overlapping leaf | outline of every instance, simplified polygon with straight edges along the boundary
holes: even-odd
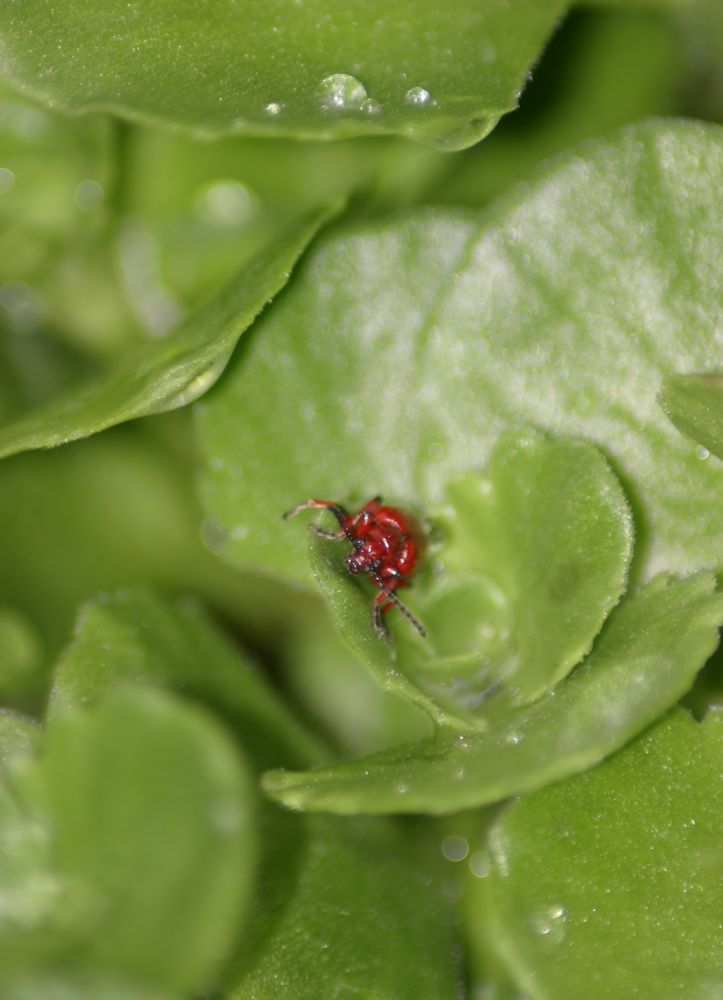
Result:
[[[0,981],[10,983],[31,971],[36,974],[60,964],[67,973],[106,973],[177,994],[207,987],[235,935],[249,894],[256,853],[253,787],[242,762],[222,732],[201,712],[157,691],[114,691],[90,713],[59,712],[48,730],[40,758],[14,760],[0,792],[0,876],[3,898],[13,902],[0,928]]]
[[[714,581],[708,573],[681,580],[656,578],[616,608],[588,659],[555,689],[531,705],[513,709],[503,699],[499,705],[492,699],[482,720],[488,727],[480,732],[442,724],[432,740],[304,772],[273,771],[265,775],[265,788],[277,799],[294,808],[348,813],[367,812],[451,812],[495,801],[539,787],[589,767],[616,750],[672,706],[691,685],[695,675],[717,645],[717,631],[723,620],[723,597],[714,593]]]
[[[637,521],[636,579],[663,570],[689,572],[723,562],[723,529],[717,513],[723,469],[698,457],[695,444],[675,430],[655,401],[664,376],[677,368],[709,369],[718,364],[715,331],[723,241],[715,192],[723,182],[723,140],[717,127],[660,123],[640,126],[563,158],[487,216],[434,210],[363,227],[319,243],[282,300],[260,320],[235,357],[227,376],[201,407],[199,431],[206,464],[202,489],[206,509],[218,524],[215,548],[229,561],[309,581],[305,531],[278,519],[292,504],[313,495],[353,504],[377,493],[425,513],[442,501],[449,479],[483,467],[501,431],[529,424],[599,444],[623,483]]]
[[[109,370],[66,392],[0,430],[0,457],[33,448],[50,447],[84,437],[124,421],[184,406],[205,392],[221,374],[240,336],[271,297],[283,287],[296,260],[330,213],[327,208],[308,214],[271,243],[213,302],[171,335],[139,348],[115,363]]]
[[[449,928],[440,934],[439,918],[449,910],[440,888],[409,859],[409,842],[387,823],[293,816],[267,802],[261,812],[262,848],[258,889],[249,923],[235,943],[235,957],[225,991],[231,996],[273,997],[288,983],[297,997],[331,996],[343,987],[358,992],[369,990],[385,1000],[419,997],[429,987],[441,998],[456,997],[457,970],[452,955],[456,934]],[[319,751],[267,686],[195,608],[162,600],[144,591],[134,591],[89,604],[80,619],[76,636],[58,669],[50,713],[51,727],[80,705],[102,702],[119,686],[166,687],[203,702],[226,720],[259,770],[279,762],[292,765],[318,759]],[[403,945],[391,955],[383,946],[384,927]],[[424,942],[423,956],[416,950]]]

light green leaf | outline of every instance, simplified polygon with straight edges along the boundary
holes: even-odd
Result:
[[[51,104],[74,110],[103,109],[132,117],[188,126],[207,135],[228,132],[324,137],[400,133],[453,150],[481,139],[503,113],[514,107],[525,77],[566,5],[565,0],[519,0],[512,6],[501,0],[434,2],[422,6],[409,0],[389,6],[381,0],[368,0],[362,12],[323,0],[311,0],[302,6],[248,0],[240,6],[230,0],[213,0],[202,8],[186,8],[181,17],[173,0],[158,0],[150,7],[101,8],[89,0],[62,0],[51,7],[39,0],[0,12],[4,73],[16,85]]]
[[[51,447],[87,436],[121,422],[187,405],[205,392],[221,374],[240,336],[266,304],[285,284],[294,265],[308,243],[334,212],[325,208],[308,213],[270,243],[216,299],[168,337],[147,344],[126,355],[108,370],[69,390],[0,430],[0,457],[35,448]]]
[[[125,683],[165,687],[202,703],[226,720],[253,758],[268,767],[270,761],[307,763],[321,758],[320,748],[290,712],[286,711],[260,672],[240,655],[240,651],[212,625],[203,611],[194,602],[165,600],[141,587],[106,596],[88,603],[81,611],[74,638],[56,668],[49,710],[51,721],[59,711],[93,703],[110,690]]]
[[[0,708],[0,771],[4,770],[15,756],[34,752],[39,746],[41,732],[39,726],[34,721],[8,709]]]
[[[723,865],[720,834],[723,822],[720,796],[712,793],[720,784],[720,762],[723,749],[723,717],[713,714],[701,725],[679,709],[601,767],[524,799],[504,814],[490,835],[490,865],[478,866],[478,877],[470,879],[466,916],[473,944],[477,936],[492,942],[522,991],[533,1000],[571,1000],[584,994],[592,1000],[634,996],[659,1000],[688,997],[715,998],[723,987],[723,943],[720,932],[720,877]]]
[[[131,986],[107,977],[87,976],[71,977],[63,970],[56,972],[49,972],[45,975],[23,974],[3,983],[3,992],[4,1000],[51,1000],[76,1000],[80,997],[91,997],[95,1000],[174,1000],[173,995],[165,991],[146,989],[135,984]]]
[[[198,407],[201,446],[206,459],[201,496],[217,526],[214,548],[230,562],[310,582],[305,532],[296,522],[282,524],[281,512],[312,495],[353,505],[377,494],[427,514],[442,502],[449,479],[484,467],[499,434],[508,428],[530,425],[593,441],[605,451],[631,500],[638,534],[634,580],[667,570],[686,573],[723,564],[723,523],[718,515],[723,467],[697,458],[695,445],[677,432],[655,402],[664,376],[677,368],[707,369],[720,363],[715,339],[723,245],[716,191],[723,187],[723,141],[721,129],[685,123],[641,125],[563,157],[487,215],[430,210],[367,225],[320,240],[284,296],[258,322],[222,381]]]
[[[611,616],[587,660],[553,691],[531,705],[514,709],[489,703],[487,730],[462,733],[443,727],[433,740],[305,772],[271,771],[264,777],[264,787],[274,798],[293,808],[347,813],[418,812],[445,813],[473,807],[532,790],[589,767],[615,751],[671,707],[690,686],[695,675],[717,645],[717,631],[723,619],[723,596],[714,593],[714,581],[708,573],[681,580],[657,577],[633,597],[627,597]]]
[[[92,115],[74,121],[28,100],[0,81],[0,287],[0,325],[18,336],[9,341],[7,352],[0,346],[0,363],[15,367],[17,356],[31,353],[35,364],[31,374],[40,382],[41,352],[33,342],[46,332],[72,349],[86,351],[92,358],[102,358],[137,341],[140,334],[122,290],[112,251],[110,223],[117,180],[116,133],[111,120]],[[62,356],[56,348],[56,366]]]
[[[454,657],[478,653],[487,666],[486,685],[504,683],[522,703],[531,701],[558,682],[590,651],[594,637],[624,590],[632,546],[632,520],[621,486],[598,450],[581,441],[549,440],[534,432],[502,434],[483,475],[470,475],[451,484],[439,517],[443,538],[432,583],[417,605],[430,631],[430,645],[441,656]],[[465,588],[483,582],[502,604],[495,613],[505,618],[507,639],[485,638],[494,616],[455,609],[458,594],[450,594],[445,577],[465,577]],[[416,643],[416,654],[425,654],[425,644]]]
[[[587,654],[602,623],[623,592],[632,545],[632,525],[627,503],[617,480],[598,450],[580,441],[551,441],[531,431],[503,434],[496,446],[484,476],[470,475],[450,485],[446,503],[434,519],[441,534],[434,573],[429,573],[403,598],[428,629],[424,639],[401,618],[395,629],[397,648],[377,637],[370,624],[371,595],[361,598],[358,582],[350,579],[338,541],[323,542],[312,534],[311,564],[338,625],[382,686],[412,699],[443,725],[477,725],[477,709],[500,684],[517,701],[530,702],[566,675]]]
[[[711,451],[719,458],[723,458],[723,376],[715,374],[708,375],[671,375],[665,380],[661,400],[662,405],[676,426],[683,432],[701,444],[698,454],[701,459],[707,458],[707,450]]]
[[[103,972],[184,995],[208,986],[235,937],[249,893],[256,852],[253,786],[244,766],[225,736],[204,713],[158,692],[118,690],[89,713],[58,712],[47,732],[44,755],[37,760],[16,762],[0,793],[0,882],[3,898],[12,901],[9,916],[0,926],[0,981],[62,963],[65,972]]]
[[[301,817],[278,814],[267,833],[277,866],[265,884],[264,900],[255,912],[243,954],[225,992],[232,1000],[275,1000],[284,993],[299,1000],[339,997],[367,997],[376,1000],[418,1000],[423,997],[448,1000],[458,997],[460,971],[454,958],[460,951],[447,900],[435,875],[415,860],[411,829],[403,834],[382,821],[346,820],[323,816]]]

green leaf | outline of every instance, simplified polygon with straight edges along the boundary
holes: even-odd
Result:
[[[477,877],[470,880],[466,914],[471,937],[492,941],[522,991],[533,1000],[581,996],[596,998],[639,996],[667,1000],[684,996],[713,998],[720,994],[723,947],[720,931],[720,875],[723,868],[720,833],[723,822],[720,797],[711,793],[719,784],[723,733],[723,717],[713,714],[701,725],[679,709],[619,754],[595,770],[535,794],[510,807],[490,833],[490,865],[478,866]]]
[[[677,368],[711,368],[719,363],[715,334],[723,244],[716,193],[723,185],[723,141],[721,129],[685,123],[641,125],[565,156],[486,215],[430,209],[320,239],[285,294],[259,321],[219,384],[198,407],[200,440],[206,463],[202,485],[204,505],[218,526],[214,548],[230,562],[310,582],[305,530],[295,522],[282,524],[281,512],[312,495],[354,504],[377,494],[425,513],[441,503],[449,480],[483,467],[501,431],[529,425],[592,441],[603,449],[631,499],[639,539],[633,573],[636,582],[664,569],[684,573],[723,564],[723,523],[717,514],[723,483],[723,467],[697,458],[695,446],[676,431],[655,403],[664,375]]]
[[[538,788],[589,767],[618,749],[675,703],[692,684],[693,678],[717,645],[717,631],[723,619],[723,596],[715,594],[712,575],[701,574],[682,580],[659,577],[647,584],[636,596],[626,598],[613,613],[586,661],[554,690],[530,706],[511,709],[503,702],[499,712],[492,701],[488,709],[488,730],[462,733],[443,727],[433,740],[304,772],[270,771],[263,780],[267,792],[291,808],[347,813],[418,812],[446,813],[489,803]]]
[[[505,112],[513,108],[528,71],[566,6],[564,0],[527,0],[510,5],[503,0],[455,0],[450,4],[387,3],[369,0],[362,12],[323,0],[311,0],[302,6],[248,0],[241,7],[228,0],[214,0],[203,8],[187,8],[181,17],[173,0],[157,0],[149,7],[109,9],[85,0],[62,0],[50,8],[41,0],[0,11],[0,31],[4,39],[3,70],[11,82],[47,102],[72,110],[103,109],[135,118],[185,125],[206,135],[233,132],[327,138],[363,134],[402,134],[449,149],[462,148],[480,139]]]
[[[67,391],[0,430],[0,457],[35,448],[51,447],[87,436],[121,422],[187,405],[205,392],[221,374],[240,336],[266,304],[285,284],[294,265],[308,243],[334,212],[325,207],[309,213],[272,242],[215,300],[168,337],[149,343],[125,356],[107,371]]]
[[[443,539],[436,552],[435,571],[426,575],[405,600],[426,626],[429,635],[423,638],[400,618],[395,629],[397,648],[378,638],[370,626],[370,596],[364,596],[347,571],[338,542],[321,541],[313,534],[310,560],[336,622],[382,686],[415,701],[441,724],[474,725],[479,705],[500,685],[519,702],[530,702],[559,681],[587,654],[601,625],[623,591],[632,544],[632,525],[627,503],[616,478],[599,452],[582,441],[550,441],[533,432],[503,434],[496,446],[484,476],[470,475],[453,483],[435,521]]]
[[[0,883],[3,897],[15,904],[0,928],[0,982],[32,969],[34,973],[62,962],[65,971],[117,974],[145,985],[186,994],[208,986],[232,942],[248,898],[256,852],[253,786],[244,766],[227,739],[205,714],[159,692],[118,690],[90,712],[58,712],[48,730],[44,754],[39,760],[16,763],[0,793]]]
[[[34,697],[42,692],[44,679],[43,664],[43,651],[40,639],[27,617],[12,607],[0,606],[0,700],[5,706],[22,707],[31,707]]]
[[[656,10],[621,3],[615,8],[575,8],[551,41],[534,72],[534,81],[516,113],[503,119],[486,141],[453,160],[449,176],[434,190],[434,204],[466,204],[477,207],[510,188],[513,182],[527,177],[536,165],[588,138],[604,135],[619,127],[653,115],[670,115],[680,111],[681,90],[689,84],[685,63],[690,51],[687,39],[675,19]]]
[[[113,430],[58,450],[17,456],[3,463],[0,496],[0,564],[7,569],[0,576],[0,603],[11,605],[33,626],[42,643],[45,670],[68,641],[79,605],[101,591],[112,591],[130,581],[143,582],[176,593],[195,593],[234,623],[241,623],[252,640],[262,645],[279,634],[280,623],[288,621],[295,607],[287,599],[282,608],[279,590],[266,581],[240,575],[204,549],[199,536],[200,511],[188,466],[175,455],[162,436],[169,431],[187,442],[191,434],[187,410]]]
[[[29,101],[0,81],[0,283],[3,287],[0,316],[7,330],[18,335],[9,354],[27,353],[29,344],[42,331],[75,350],[81,349],[95,358],[104,358],[138,340],[139,331],[122,289],[112,247],[109,227],[117,178],[115,131],[111,120],[92,115],[74,121]],[[41,354],[36,348],[34,360],[38,364]]]
[[[169,601],[139,587],[89,602],[81,611],[74,638],[56,668],[49,710],[50,719],[68,708],[90,705],[117,686],[130,683],[168,688],[207,706],[230,725],[252,757],[268,767],[270,761],[307,763],[321,758],[319,746],[279,701],[264,678],[212,624],[204,613],[193,601]]]
[[[41,735],[39,726],[34,721],[5,708],[0,708],[0,771],[5,769],[15,756],[27,754],[35,752],[39,745]]]
[[[274,1000],[285,993],[301,1000],[350,995],[385,1000],[417,1000],[424,996],[451,1000],[459,996],[459,971],[454,960],[459,947],[442,887],[431,872],[415,861],[410,830],[403,836],[390,825],[362,820],[344,821],[330,817],[303,817],[280,815],[268,832],[278,868],[267,883],[263,903],[256,911],[243,957],[230,980],[226,994],[233,1000]]]
[[[151,990],[135,985],[131,986],[107,977],[87,976],[71,977],[63,970],[42,975],[22,974],[3,984],[3,995],[6,1000],[37,1000],[41,997],[45,1000],[76,1000],[80,997],[93,997],[93,1000],[173,1000],[173,995],[165,991]]]
[[[665,380],[661,400],[662,405],[678,429],[703,445],[698,454],[701,459],[707,458],[706,451],[711,451],[719,458],[723,458],[723,376],[715,374],[708,375],[671,375]]]
[[[548,440],[535,432],[503,434],[495,446],[483,478],[475,474],[451,483],[439,520],[444,537],[431,587],[421,594],[419,607],[440,656],[458,656],[480,651],[490,665],[486,684],[505,683],[522,703],[532,701],[563,678],[590,650],[593,639],[624,590],[632,546],[632,520],[622,489],[600,452],[580,440]],[[466,589],[475,577],[492,589],[505,610],[496,610],[507,621],[507,640],[485,640],[492,616],[456,609],[457,594],[451,593],[444,576],[464,576]],[[416,644],[418,655],[426,644]]]

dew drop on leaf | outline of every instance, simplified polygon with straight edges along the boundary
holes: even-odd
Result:
[[[406,103],[416,106],[424,106],[429,104],[430,100],[430,93],[424,88],[420,86],[409,88],[405,96]]]
[[[341,73],[335,73],[324,78],[319,85],[319,91],[324,107],[333,110],[362,110],[362,104],[367,100],[367,91],[361,82],[352,75]]]

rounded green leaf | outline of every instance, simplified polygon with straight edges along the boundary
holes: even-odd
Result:
[[[447,813],[488,803],[538,788],[590,767],[619,748],[673,705],[690,686],[697,672],[716,647],[723,614],[723,596],[714,593],[714,579],[707,573],[681,580],[658,577],[616,607],[587,660],[550,692],[533,704],[512,709],[507,702],[491,700],[485,713],[486,731],[441,728],[434,739],[305,772],[271,771],[265,776],[264,787],[274,798],[293,808],[348,813],[418,812]]]
[[[234,939],[249,895],[256,856],[254,787],[245,767],[223,732],[203,713],[157,691],[118,690],[89,712],[68,711],[55,715],[40,759],[15,763],[0,793],[0,884],[9,916],[0,923],[0,981],[62,961],[65,972],[104,972],[184,995],[208,987]]]
[[[630,496],[638,530],[636,580],[663,570],[687,572],[723,564],[723,524],[718,516],[723,467],[697,457],[695,445],[678,432],[655,402],[665,373],[684,366],[703,370],[719,363],[715,336],[723,242],[716,191],[723,185],[723,140],[720,128],[685,123],[640,125],[562,158],[487,215],[431,210],[320,239],[284,295],[260,320],[235,357],[224,379],[199,407],[199,432],[206,463],[202,485],[203,502],[216,524],[214,548],[231,562],[310,581],[305,530],[298,522],[282,523],[281,513],[312,495],[353,505],[377,494],[426,514],[442,502],[449,479],[483,468],[499,435],[508,428],[530,425],[592,441],[602,448]]]
[[[621,486],[599,451],[582,441],[550,440],[533,432],[507,433],[498,440],[483,476],[469,476],[450,484],[438,521],[443,535],[431,584],[413,605],[428,625],[430,646],[440,656],[455,658],[481,652],[483,681],[485,688],[502,683],[519,701],[529,702],[557,683],[589,652],[594,637],[623,592],[632,548],[632,520]],[[494,615],[467,605],[448,578],[463,578],[467,595],[475,582],[493,592],[497,603]],[[502,635],[490,624],[500,617],[506,621]],[[414,651],[421,660],[427,644],[416,642]]]
[[[644,736],[597,769],[526,798],[507,811],[491,832],[489,860],[473,869],[467,902],[467,920],[473,945],[478,936],[497,951],[521,990],[533,1000],[572,1000],[582,995],[593,1000],[636,996],[658,1000],[688,997],[713,998],[721,995],[723,946],[720,930],[720,878],[723,867],[721,798],[713,792],[720,785],[720,763],[723,750],[723,717],[713,714],[701,725],[678,710]]]
[[[337,624],[383,686],[414,700],[442,724],[484,725],[484,702],[500,686],[518,702],[530,702],[563,678],[587,653],[598,630],[623,591],[632,544],[632,526],[628,506],[619,483],[600,453],[585,442],[549,439],[530,431],[504,434],[497,443],[484,476],[470,475],[449,485],[446,502],[433,519],[438,537],[433,572],[424,574],[402,598],[428,630],[424,638],[399,615],[393,626],[398,648],[378,638],[371,627],[372,586],[362,590],[345,569],[346,543],[321,541],[312,532],[311,563]]]
[[[526,74],[566,5],[565,0],[496,0],[417,3],[407,0],[390,5],[382,0],[367,0],[362,10],[324,0],[310,0],[302,5],[256,0],[211,0],[202,7],[179,8],[173,0],[119,7],[98,6],[89,0],[32,0],[0,11],[0,31],[3,37],[3,71],[12,82],[51,104],[74,110],[104,109],[134,117],[185,125],[207,135],[231,131],[325,137],[365,134],[401,133],[447,148],[463,148],[483,136],[503,113],[514,107]]]

